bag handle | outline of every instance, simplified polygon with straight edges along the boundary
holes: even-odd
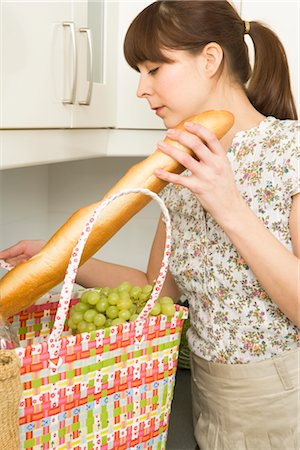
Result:
[[[5,260],[1,259],[0,260],[0,267],[8,271],[12,270],[14,267],[14,266],[6,262]]]
[[[167,274],[171,245],[171,223],[169,213],[162,199],[155,193],[148,189],[140,188],[133,188],[131,189],[124,189],[109,197],[98,206],[94,211],[87,222],[73,250],[66,272],[54,321],[53,327],[48,339],[49,347],[50,359],[54,359],[58,357],[60,345],[59,343],[69,309],[73,288],[81,257],[86,242],[98,217],[105,207],[116,199],[124,195],[135,193],[141,193],[152,197],[159,205],[165,221],[166,231],[165,247],[160,271],[152,291],[150,298],[141,312],[135,322],[145,321],[148,317],[152,309],[158,298]],[[0,259],[0,265],[9,271],[13,266]]]

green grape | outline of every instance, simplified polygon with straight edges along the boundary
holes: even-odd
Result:
[[[70,315],[70,317],[76,312],[78,312],[75,307],[77,305],[75,305],[71,307],[69,315]]]
[[[83,294],[87,294],[84,297],[84,303],[86,303],[90,305],[96,305],[100,298],[100,293],[96,291],[90,290],[86,292]]]
[[[131,315],[129,310],[125,309],[123,309],[119,311],[119,315],[118,316],[126,321],[128,321]]]
[[[87,301],[89,294],[90,291],[84,291],[81,296],[80,299],[80,301],[83,303],[87,303],[85,304],[89,303]]]
[[[130,283],[127,281],[125,281],[121,283],[118,287],[118,291],[121,292],[125,292],[129,293],[132,287]]]
[[[139,301],[138,302],[139,304],[147,302],[150,297],[151,293],[146,293],[142,292],[139,297]]]
[[[160,304],[174,304],[174,302],[172,298],[167,296],[162,296],[164,297],[159,297],[158,302],[159,300]]]
[[[130,317],[129,321],[130,319],[130,323],[131,322],[136,320],[138,316],[138,314],[132,314]]]
[[[119,293],[119,299],[130,299],[130,294],[128,292],[122,291],[120,292]]]
[[[89,309],[89,305],[80,301],[75,305],[75,310],[79,312],[82,312],[83,313]]]
[[[108,301],[110,305],[116,305],[118,300],[119,300],[119,296],[117,292],[111,292],[108,296]]]
[[[117,293],[118,293],[118,287],[113,287],[115,288],[110,288],[110,292]]]
[[[142,288],[139,286],[134,286],[130,291],[130,297],[135,300],[137,300],[138,299],[141,292],[142,292]]]
[[[76,325],[70,317],[67,322],[68,327],[73,330],[76,330],[77,326],[77,323]]]
[[[118,317],[114,319],[113,318],[111,325],[115,325],[122,324],[126,322],[125,320],[119,317]]]
[[[162,314],[163,314],[169,317],[169,316],[173,316],[176,311],[175,305],[174,304],[166,303],[161,305],[161,310]]]
[[[97,311],[93,309],[90,309],[84,313],[83,317],[86,322],[93,322],[96,315],[97,315]]]
[[[96,310],[101,313],[104,313],[109,305],[108,299],[105,297],[101,297],[99,301],[97,302],[96,306]]]
[[[87,323],[86,328],[86,332],[90,332],[96,330],[96,327],[94,323]]]
[[[77,331],[80,333],[82,333],[86,331],[87,326],[87,322],[84,321],[80,322],[77,326]]]
[[[141,305],[138,305],[136,311],[137,314],[139,314],[143,309],[145,305],[145,304]]]
[[[137,305],[135,304],[133,304],[129,310],[131,314],[131,315],[136,313],[137,309]]]
[[[118,317],[119,311],[117,307],[113,305],[112,305],[107,308],[106,313],[107,318],[112,319],[114,319]]]
[[[82,312],[74,311],[74,312],[71,317],[71,318],[73,322],[73,323],[77,324],[83,320],[83,314]]]
[[[151,294],[152,290],[153,290],[153,286],[149,284],[145,285],[142,289],[143,293],[150,294]]]
[[[94,323],[96,327],[101,327],[105,324],[106,320],[106,316],[104,314],[100,313],[99,313],[94,316]]]
[[[120,298],[117,302],[116,306],[121,310],[128,310],[132,307],[133,303],[129,296],[127,297],[129,298],[123,297],[125,298]]]
[[[159,315],[160,313],[161,315],[161,307],[160,303],[156,302],[158,303],[155,303],[150,313],[150,315],[155,316]]]
[[[112,323],[112,319],[107,318],[105,323],[104,326],[105,327],[110,327]]]
[[[109,294],[111,290],[112,289],[108,287],[104,287],[103,289],[102,287],[101,294],[102,294],[107,297]]]

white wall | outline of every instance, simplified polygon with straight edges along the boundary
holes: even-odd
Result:
[[[0,245],[1,249],[18,241],[23,238],[33,239],[34,238],[45,237],[47,233],[48,213],[48,170],[46,166],[30,167],[24,169],[14,169],[0,172]]]
[[[45,238],[47,236],[48,220],[48,170],[47,166],[41,166],[37,167],[29,167],[25,169],[13,169],[0,172],[0,248],[2,249],[17,242],[21,239]]]

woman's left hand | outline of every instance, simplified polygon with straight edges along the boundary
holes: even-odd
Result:
[[[185,131],[173,129],[167,131],[167,136],[171,139],[177,141],[193,151],[194,157],[165,142],[160,142],[158,145],[160,150],[174,159],[191,172],[191,176],[184,176],[171,173],[161,169],[155,171],[156,176],[168,182],[184,186],[191,190],[199,200],[205,210],[209,212],[220,225],[232,211],[236,209],[242,200],[242,198],[237,189],[231,167],[225,151],[220,142],[211,131],[199,124],[185,122]]]

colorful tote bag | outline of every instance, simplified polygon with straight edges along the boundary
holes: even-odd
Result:
[[[160,293],[167,272],[171,238],[170,218],[167,209],[158,195],[146,189],[126,189],[109,198],[98,207],[88,222],[72,254],[60,295],[51,295],[41,298],[37,303],[13,318],[13,323],[19,330],[21,346],[15,350],[20,359],[23,393],[19,407],[20,440],[22,449],[61,450],[71,449],[82,450],[143,450],[165,449],[183,321],[188,315],[187,308],[176,305],[176,313],[170,318],[164,315],[156,316],[149,315]],[[150,298],[136,321],[72,336],[64,324],[70,307],[79,299],[71,298],[78,265],[86,241],[96,219],[106,205],[119,196],[139,192],[149,195],[159,203],[166,225],[166,243],[161,269]]]

